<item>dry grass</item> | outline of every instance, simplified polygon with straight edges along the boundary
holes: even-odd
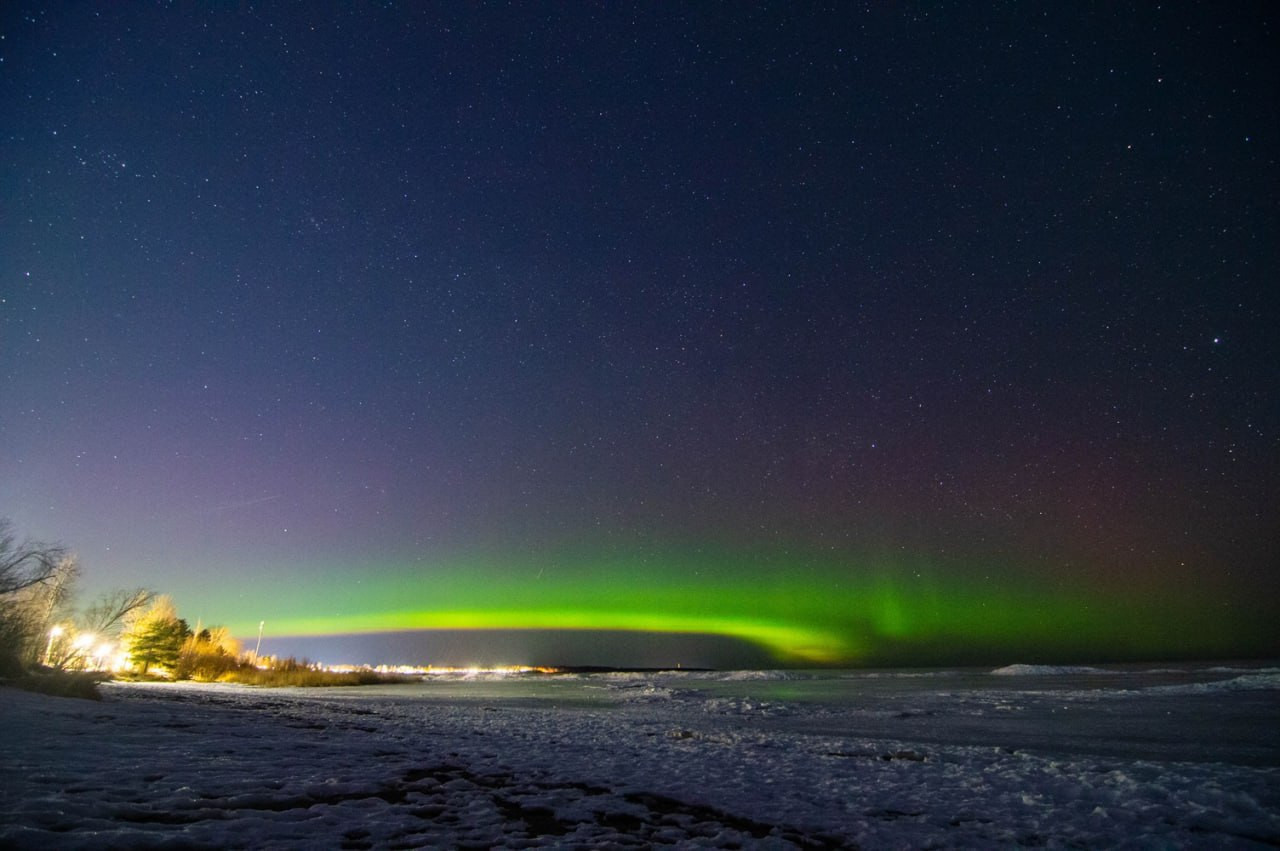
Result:
[[[353,686],[413,682],[415,678],[394,674],[386,674],[374,671],[335,672],[301,667],[263,669],[246,667],[226,672],[218,678],[217,682],[228,682],[267,687],[318,687]]]
[[[9,680],[10,685],[23,690],[61,697],[96,700],[102,699],[96,685],[109,677],[97,672],[33,671]]]

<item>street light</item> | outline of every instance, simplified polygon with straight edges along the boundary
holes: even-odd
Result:
[[[52,647],[54,640],[64,632],[63,627],[56,625],[50,629],[48,642],[44,659],[44,664],[47,668],[50,662]]]
[[[90,633],[81,633],[73,640],[73,646],[77,651],[73,658],[77,665],[77,667],[82,669],[88,666],[90,649],[98,640],[97,636]]]

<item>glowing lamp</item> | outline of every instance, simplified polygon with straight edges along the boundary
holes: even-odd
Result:
[[[49,665],[51,657],[52,646],[56,638],[62,635],[64,631],[63,627],[59,625],[54,625],[50,630],[44,661],[45,666]]]

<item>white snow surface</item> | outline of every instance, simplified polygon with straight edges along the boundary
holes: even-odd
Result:
[[[333,689],[261,689],[221,684],[107,684],[102,702],[56,698],[0,688],[0,848],[611,848],[651,846],[781,848],[990,848],[994,847],[1261,848],[1280,845],[1280,686],[1274,668],[1126,673],[1093,669],[1051,673],[1052,688],[986,672],[947,672],[937,677],[894,677],[879,673],[751,673],[546,676]]]
[[[1011,664],[991,671],[993,675],[1012,676],[1106,673],[1105,669],[1089,666],[1034,665],[1028,664]]]

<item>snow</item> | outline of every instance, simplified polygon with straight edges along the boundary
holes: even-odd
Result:
[[[1085,674],[1106,673],[1105,669],[1088,666],[1034,665],[1028,664],[1012,664],[991,671],[992,675],[1011,676],[1056,675],[1065,674]]]
[[[1221,681],[1187,683],[1158,686],[1152,686],[1147,689],[1147,693],[1178,694],[1199,694],[1228,691],[1255,690],[1280,691],[1280,673],[1274,672],[1259,672],[1261,673],[1243,674]]]
[[[690,847],[994,847],[1262,848],[1280,842],[1280,670],[1263,668],[1127,671],[1092,668],[1011,676],[987,672],[762,672],[574,675],[434,680],[411,685],[311,690],[189,684],[107,684],[102,703],[55,698],[0,688],[0,847],[147,848],[641,847],[665,842]]]

